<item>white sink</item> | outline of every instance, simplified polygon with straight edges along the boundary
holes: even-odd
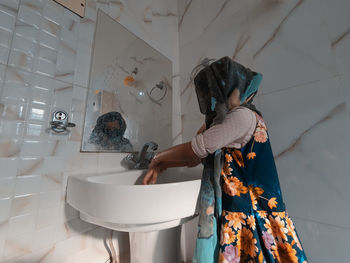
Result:
[[[142,185],[142,179],[145,171],[140,170],[136,170],[104,175],[82,176],[72,176],[68,178],[67,195],[67,202],[81,213],[85,219],[90,216],[92,220],[116,224],[121,226],[117,229],[123,232],[123,228],[128,232],[137,225],[164,223],[169,221],[180,220],[195,215],[196,203],[200,187],[200,170],[195,168],[188,169],[184,168],[179,169],[173,168],[167,170],[159,176],[157,183],[153,185]]]
[[[162,235],[155,235],[154,233],[147,236],[146,232],[162,230],[178,226],[190,220],[196,216],[196,203],[200,188],[201,168],[172,168],[167,170],[159,176],[156,184],[152,185],[142,185],[143,174],[147,171],[135,170],[103,175],[70,176],[68,180],[66,201],[73,207],[79,211],[81,219],[89,222],[95,224],[119,231],[134,232],[130,237],[131,251],[135,254],[131,256],[131,262],[155,262],[153,257],[146,261],[147,255],[141,255],[145,253],[152,254],[149,249],[151,242],[158,242]],[[143,260],[132,259],[135,255]],[[163,235],[167,237],[168,240],[170,235]],[[173,240],[179,240],[175,236]],[[141,245],[139,240],[143,240]]]

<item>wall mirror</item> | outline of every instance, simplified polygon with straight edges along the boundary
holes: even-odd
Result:
[[[129,31],[123,26],[99,9],[97,19],[86,109],[81,151],[86,152],[138,152],[144,144],[151,141],[156,142],[161,150],[171,146],[172,118],[172,62],[166,57]]]

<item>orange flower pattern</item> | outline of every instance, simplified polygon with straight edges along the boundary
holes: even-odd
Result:
[[[266,158],[265,152],[270,154],[267,130],[264,120],[257,114],[257,124],[253,137],[244,149],[224,148],[224,163],[221,173],[221,178],[222,200],[223,208],[221,218],[218,263],[270,263],[274,262],[279,263],[307,263],[306,258],[300,241],[293,222],[286,212],[280,193],[274,185],[278,180],[277,175],[266,175],[261,181],[247,173],[247,169],[251,167],[258,162],[259,158]],[[269,187],[268,180],[273,180],[273,188]],[[259,176],[265,172],[259,170],[259,174],[253,176]],[[269,158],[273,158],[272,154]],[[269,172],[274,171],[270,169]]]
[[[267,129],[266,125],[263,119],[257,114],[256,113],[257,119],[257,126],[254,135],[254,140],[257,142],[261,143],[265,143],[266,142],[268,138]]]
[[[242,182],[236,177],[232,177],[228,178],[224,178],[223,189],[223,191],[227,194],[231,196],[239,196],[242,194],[240,193],[245,194],[248,192],[248,188],[244,186]]]
[[[220,245],[219,262],[223,263],[228,262],[234,262],[238,263],[249,262],[259,263],[266,262],[271,262],[292,263],[304,263],[306,260],[299,261],[297,254],[304,250],[301,246],[292,221],[288,216],[286,212],[278,212],[273,215],[268,211],[259,210],[249,215],[242,212],[232,212],[223,210],[220,241]],[[262,231],[262,235],[260,239],[257,227]]]

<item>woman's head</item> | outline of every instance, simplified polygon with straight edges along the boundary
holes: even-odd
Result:
[[[106,134],[110,135],[119,136],[123,136],[125,132],[126,128],[126,123],[125,121],[119,112],[109,112],[102,115],[97,119],[96,126],[98,129]]]
[[[122,116],[119,112],[109,112],[98,117],[98,118],[95,126],[91,134],[89,139],[89,143],[98,144],[104,143],[105,140],[109,140],[116,144],[117,144],[123,141],[123,136],[126,130],[126,123]]]
[[[222,122],[228,110],[236,106],[243,105],[252,108],[251,102],[257,92],[262,76],[262,75],[252,71],[249,69],[227,57],[224,57],[211,63],[207,63],[194,77],[194,82],[196,91],[201,113],[205,114],[207,126],[213,123],[213,124]]]

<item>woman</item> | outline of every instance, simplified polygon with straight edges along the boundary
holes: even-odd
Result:
[[[99,145],[102,149],[107,150],[116,150],[126,152],[131,152],[133,149],[131,144],[129,140],[123,136],[126,130],[126,123],[122,115],[118,112],[108,112],[98,117],[96,124],[89,138],[88,142],[92,144]]]
[[[259,262],[306,263],[306,257],[292,221],[288,215],[283,201],[272,151],[265,123],[260,113],[252,103],[253,98],[257,92],[262,76],[233,61],[229,57],[224,57],[203,68],[194,79],[195,86],[201,112],[206,116],[205,124],[191,142],[175,146],[156,155],[152,162],[144,179],[144,184],[155,183],[159,173],[168,167],[183,166],[194,166],[200,163],[201,159],[204,166],[200,194],[198,202],[199,208],[199,223],[195,254],[193,259],[195,263],[210,263],[217,262],[224,263]]]

